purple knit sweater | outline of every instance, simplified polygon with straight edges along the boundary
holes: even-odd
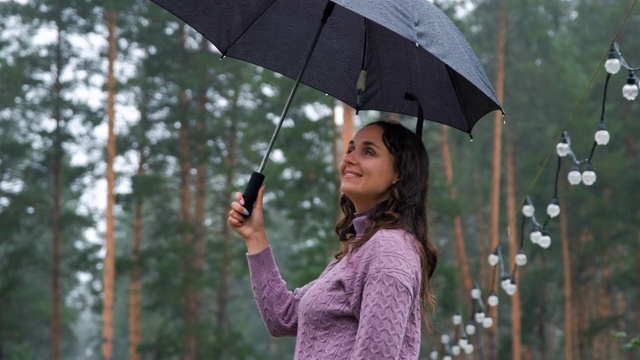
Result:
[[[420,292],[421,276],[420,259],[415,249],[413,237],[405,231],[395,230],[380,230],[350,257],[331,262],[318,279],[292,292],[288,291],[278,269],[270,247],[256,254],[247,255],[250,270],[253,293],[263,320],[272,336],[296,336],[295,360],[302,360],[358,359],[367,360],[418,359],[421,335],[420,310]],[[361,234],[368,221],[364,215],[353,220],[357,235]]]

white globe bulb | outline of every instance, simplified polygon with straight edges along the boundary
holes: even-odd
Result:
[[[452,357],[448,355],[445,355],[443,358],[443,360],[452,360]]]
[[[530,239],[532,243],[536,244],[538,243],[540,238],[542,235],[541,231],[535,230],[530,233]]]
[[[498,305],[499,303],[499,299],[497,295],[495,294],[493,294],[488,297],[487,302],[489,306],[494,307]]]
[[[465,354],[472,354],[474,350],[474,346],[472,344],[468,344],[464,349]]]
[[[551,242],[551,238],[547,235],[542,235],[539,241],[538,240],[538,245],[544,249],[546,249],[550,246]]]
[[[453,314],[452,321],[455,326],[456,325],[460,325],[462,322],[462,316],[458,314],[454,315]]]
[[[433,360],[437,360],[438,358],[438,352],[434,350],[430,354],[430,359]]]
[[[630,84],[628,83],[623,86],[622,93],[625,98],[630,101],[634,100],[637,96],[639,91],[638,86],[637,84]]]
[[[516,284],[512,283],[511,283],[506,287],[505,291],[509,296],[513,296],[516,292],[517,291],[517,287]]]
[[[621,68],[621,64],[618,58],[611,58],[606,61],[604,66],[605,66],[606,71],[611,74],[615,74],[619,72]]]
[[[449,343],[449,339],[450,339],[448,334],[443,334],[441,337],[441,342],[442,344],[446,344]]]
[[[585,185],[590,186],[594,184],[596,180],[597,177],[595,172],[591,170],[587,170],[583,172],[581,177],[582,181]]]
[[[533,216],[535,209],[532,205],[528,204],[527,204],[522,207],[522,212],[524,216],[529,217]]]
[[[506,290],[506,288],[510,283],[511,282],[510,278],[506,278],[501,281],[501,287]]]
[[[464,338],[460,338],[458,342],[458,345],[463,348],[467,346],[468,345],[468,341],[467,339],[463,337]]]
[[[476,288],[475,288],[471,290],[471,297],[476,300],[480,298],[481,294],[481,293],[480,289]]]
[[[499,256],[493,253],[488,256],[488,261],[491,266],[494,266],[498,264],[499,260]]]
[[[580,172],[576,169],[572,169],[568,174],[568,180],[571,185],[579,185],[582,180],[582,176]]]
[[[515,263],[519,266],[523,266],[527,264],[527,257],[524,253],[520,253],[516,255],[515,259]]]
[[[484,312],[480,311],[478,311],[477,313],[476,311],[474,318],[477,323],[481,324],[485,317],[485,316]]]
[[[482,326],[486,329],[490,328],[493,324],[493,319],[490,317],[486,317],[483,319]]]
[[[552,203],[548,205],[546,210],[548,215],[552,218],[553,218],[559,215],[561,210],[558,204]]]
[[[567,156],[569,154],[570,150],[570,146],[565,142],[559,142],[556,146],[556,152],[558,156],[563,157]]]
[[[610,139],[610,135],[608,131],[606,130],[597,130],[594,136],[595,142],[599,145],[607,145]]]
[[[476,331],[476,327],[472,324],[467,324],[465,328],[465,332],[469,335],[474,335]]]
[[[451,347],[451,351],[454,356],[456,356],[460,354],[461,353],[461,349],[460,346],[456,345],[454,345]]]

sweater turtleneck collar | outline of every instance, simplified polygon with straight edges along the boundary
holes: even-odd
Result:
[[[370,215],[374,212],[374,208],[370,208],[361,212],[354,213],[353,225],[356,232],[356,236],[361,235],[370,223]]]

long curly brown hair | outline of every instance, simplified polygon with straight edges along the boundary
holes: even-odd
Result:
[[[421,299],[423,315],[434,311],[436,303],[431,290],[430,281],[436,267],[438,259],[438,251],[429,238],[427,211],[429,179],[429,160],[427,151],[419,137],[400,123],[380,120],[365,126],[380,126],[383,130],[383,142],[393,157],[394,166],[399,179],[396,183],[392,185],[389,199],[376,205],[369,216],[372,224],[357,238],[353,222],[355,215],[355,207],[351,200],[343,194],[340,200],[341,214],[336,225],[335,230],[341,242],[341,248],[335,255],[335,259],[340,259],[353,253],[371,238],[375,232],[381,229],[403,229],[412,234],[416,241],[416,248],[421,262],[422,278],[420,298]],[[428,326],[427,316],[423,318]]]

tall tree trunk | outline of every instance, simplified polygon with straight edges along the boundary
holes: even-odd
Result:
[[[454,217],[454,243],[456,256],[456,260],[460,273],[462,285],[462,289],[464,293],[462,297],[463,299],[468,297],[472,288],[472,283],[466,253],[461,218],[459,214]],[[440,125],[441,135],[441,149],[443,156],[443,161],[445,174],[448,188],[449,188],[449,196],[452,201],[457,200],[457,190],[453,182],[453,170],[447,132],[448,130],[446,125]]]
[[[491,249],[496,248],[499,242],[500,191],[501,166],[502,128],[502,116],[500,112],[495,112],[494,121],[494,137],[492,163],[492,175],[490,227]],[[498,9],[499,13],[498,18],[497,45],[496,58],[496,79],[495,84],[497,97],[502,103],[504,90],[505,52],[506,10],[505,0],[498,0]],[[490,316],[495,320],[488,333],[489,341],[490,342],[489,357],[493,359],[497,358],[498,339],[497,334],[498,316],[497,307],[492,307],[489,312]]]
[[[183,254],[181,259],[185,284],[185,307],[184,312],[185,330],[184,337],[185,347],[184,360],[195,360],[197,350],[196,329],[196,324],[197,318],[195,312],[196,310],[194,294],[193,271],[193,240],[191,210],[191,166],[189,146],[189,122],[187,118],[187,112],[188,102],[186,90],[182,89],[180,96],[180,101],[183,112],[180,120],[181,126],[179,132],[180,162],[180,209],[182,228]]]
[[[116,153],[116,146],[114,130],[115,114],[115,83],[114,66],[117,48],[116,35],[116,25],[117,15],[114,10],[106,10],[105,17],[108,28],[108,63],[107,86],[108,95],[107,100],[108,133],[107,148],[107,167],[106,171],[107,189],[106,222],[106,232],[105,236],[106,248],[103,270],[103,286],[104,298],[103,302],[102,353],[103,359],[108,360],[113,359],[113,350],[114,328],[113,324],[115,289],[115,240],[114,231],[115,227],[114,214],[114,207],[115,201],[114,190],[115,182],[114,161]]]
[[[52,174],[53,178],[53,206],[51,226],[52,236],[52,309],[51,336],[51,360],[60,360],[61,328],[61,292],[60,285],[61,241],[60,223],[61,207],[61,188],[62,146],[61,127],[62,123],[60,105],[62,87],[60,76],[62,65],[62,51],[61,47],[62,35],[60,29],[57,36],[56,51],[56,69],[54,89],[56,100],[53,117],[56,123],[54,134]]]
[[[565,360],[573,360],[573,335],[574,331],[573,324],[573,306],[571,260],[570,255],[568,229],[568,222],[565,210],[559,214],[559,220],[562,249],[564,288],[564,320],[565,342]]]
[[[198,118],[196,124],[196,147],[197,157],[195,187],[195,207],[194,211],[195,231],[194,248],[195,252],[194,271],[194,281],[197,285],[201,283],[204,267],[206,226],[205,226],[207,195],[208,156],[207,141],[207,111],[206,107],[208,102],[207,91],[207,86],[202,86],[199,91],[198,104]],[[198,285],[194,290],[194,308],[196,318],[201,318],[202,298],[202,294],[201,287]],[[203,53],[207,53],[209,41],[202,37],[201,39],[200,48]],[[206,79],[206,70],[204,76]]]
[[[180,215],[182,227],[181,236],[183,244],[183,250],[181,258],[185,290],[184,327],[184,347],[183,360],[194,360],[197,355],[197,306],[195,296],[194,270],[193,227],[191,212],[192,201],[191,196],[191,172],[192,166],[190,149],[189,122],[189,99],[186,87],[182,85],[179,91],[180,113],[179,145],[180,181]],[[181,24],[180,29],[183,58],[182,64],[186,69],[189,65],[188,60],[189,56],[186,49],[186,39],[187,35],[185,25]]]
[[[507,216],[509,220],[508,226],[510,230],[508,233],[509,241],[509,264],[515,267],[515,259],[520,248],[516,230],[516,220],[517,216],[516,203],[516,190],[515,167],[513,143],[510,136],[507,142],[506,161],[507,193]],[[521,335],[521,321],[522,317],[521,306],[520,291],[517,291],[511,298],[511,313],[512,351],[511,360],[520,360],[522,352]],[[520,271],[515,271],[515,282],[520,287]]]
[[[581,263],[581,270],[579,274],[581,279],[577,288],[577,294],[575,297],[574,314],[576,318],[576,325],[578,352],[576,357],[580,359],[587,358],[589,352],[588,350],[592,340],[589,336],[589,326],[592,318],[590,305],[595,300],[592,291],[595,285],[591,280],[595,278],[591,262],[584,260],[584,254],[579,252],[574,260]],[[581,232],[580,237],[580,249],[587,249],[594,238],[589,229],[584,228]]]
[[[138,352],[138,348],[141,342],[140,317],[140,292],[141,288],[140,279],[141,271],[139,261],[139,255],[141,246],[141,242],[143,221],[143,209],[144,203],[142,197],[136,197],[134,205],[133,234],[132,235],[132,266],[130,274],[129,313],[129,360],[140,360],[140,355]],[[142,146],[139,155],[140,159],[136,176],[140,177],[144,175],[145,157],[143,153],[144,150]]]

